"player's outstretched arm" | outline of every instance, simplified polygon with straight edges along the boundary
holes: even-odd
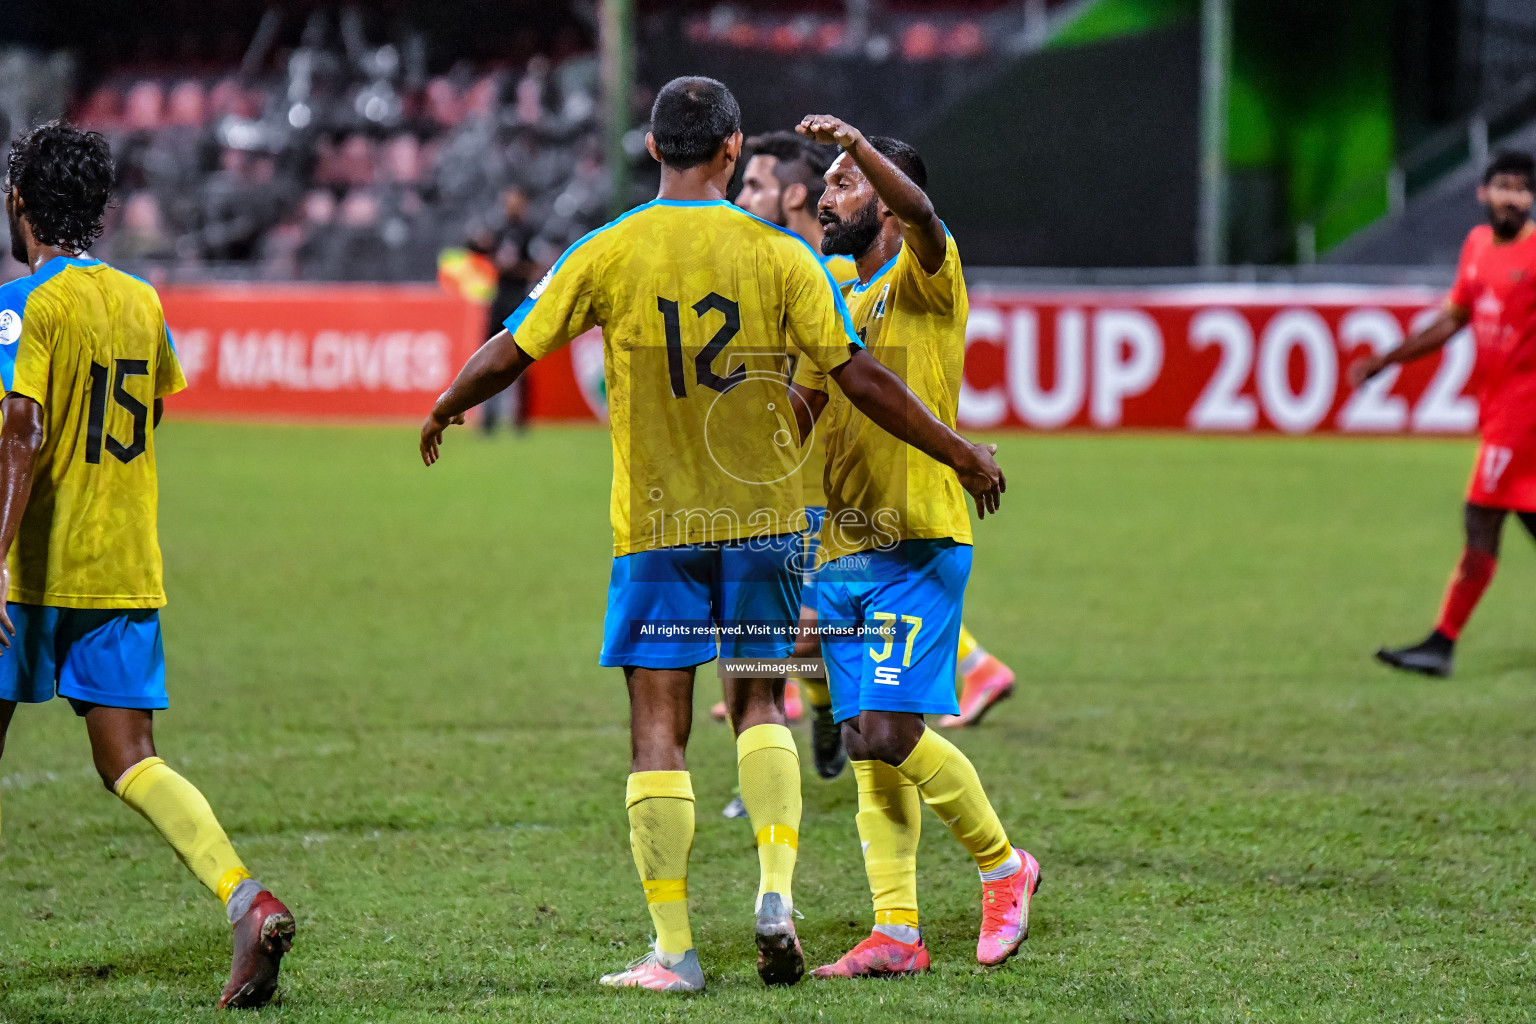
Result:
[[[464,423],[465,412],[489,399],[511,385],[534,361],[515,342],[510,332],[503,330],[489,340],[471,356],[447,390],[440,397],[421,428],[420,449],[424,463],[429,467],[437,461],[443,433],[449,425]]]
[[[43,412],[40,403],[28,397],[11,393],[0,404],[0,478],[0,647],[9,649],[15,630],[6,610],[10,582],[6,559],[29,500],[36,455],[44,439]]]
[[[943,265],[947,247],[945,229],[926,193],[889,159],[872,147],[858,129],[831,115],[812,115],[805,117],[797,128],[798,132],[820,143],[836,143],[854,161],[869,181],[880,200],[901,222],[904,242],[912,248],[924,270],[930,274],[936,273]]]
[[[886,431],[955,470],[961,484],[973,496],[979,517],[998,510],[1006,481],[994,458],[996,445],[973,444],[938,420],[901,379],[862,348],[849,361],[829,372],[853,405]]]
[[[1433,353],[1445,345],[1469,320],[1467,311],[1455,306],[1447,306],[1435,320],[1394,349],[1384,354],[1364,356],[1349,365],[1346,375],[1351,386],[1357,388],[1390,365],[1408,363]]]

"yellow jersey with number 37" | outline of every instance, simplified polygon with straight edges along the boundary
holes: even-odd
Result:
[[[186,387],[155,290],[148,284],[92,258],[55,257],[30,275],[0,287],[0,381],[8,394],[26,396],[42,406],[44,439],[35,461],[31,494],[9,554],[10,601],[70,608],[158,608],[166,604],[157,524],[158,498],[153,401]]]
[[[842,365],[860,343],[840,291],[814,252],[801,238],[725,202],[654,200],[591,233],[571,247],[505,323],[518,346],[532,358],[544,357],[596,325],[602,328],[614,468],[610,507],[616,557],[649,549],[798,532],[806,527],[799,470],[806,457],[787,392],[786,357],[792,355],[826,373]]]
[[[969,545],[973,538],[964,492],[954,471],[884,431],[851,405],[841,393],[833,388],[816,432],[827,447],[825,482],[828,510],[821,530],[821,562],[902,540],[950,538]],[[934,274],[927,273],[907,244],[867,282],[853,284],[847,298],[853,320],[870,353],[901,377],[936,418],[954,429],[963,367],[968,298],[956,242],[946,234],[945,261]],[[804,362],[796,368],[796,383],[827,392],[826,376]]]

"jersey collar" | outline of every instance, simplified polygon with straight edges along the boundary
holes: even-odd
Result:
[[[48,278],[69,266],[94,266],[102,261],[88,255],[78,257],[62,256],[53,257],[37,268],[33,275],[43,275]]]
[[[677,200],[656,198],[643,205],[648,206],[698,207],[717,206],[735,206],[728,200],[723,199],[715,200]]]
[[[868,282],[858,282],[854,284],[852,290],[852,294],[860,294],[872,287],[875,283],[893,267],[905,247],[904,242],[892,257],[872,276]]]

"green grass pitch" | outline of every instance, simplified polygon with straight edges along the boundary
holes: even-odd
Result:
[[[421,468],[411,428],[311,429],[168,423],[161,436],[162,531],[172,603],[165,615],[173,708],[160,717],[160,752],[205,791],[248,864],[297,912],[300,932],[271,1021],[408,1021],[1514,1021],[1532,1016],[1536,636],[1530,626],[1536,559],[1513,527],[1500,574],[1466,636],[1456,678],[1431,682],[1391,675],[1368,658],[1377,642],[1415,640],[1428,625],[1459,548],[1459,500],[1473,450],[1468,442],[999,437],[1011,484],[1003,514],[981,524],[966,617],[982,641],[1020,670],[1020,692],[980,729],[961,735],[1014,838],[1040,858],[1046,876],[1024,952],[1000,971],[973,965],[979,883],[961,848],[928,814],[919,882],[934,973],[905,983],[813,983],[766,993],[756,980],[749,931],[757,868],[747,827],[719,818],[736,771],[727,729],[699,720],[690,754],[699,801],[691,884],[695,929],[711,991],[699,999],[607,992],[594,979],[642,953],[650,928],[630,857],[622,798],[628,756],[622,679],[595,664],[609,561],[607,435],[595,429],[545,429],[520,442],[452,433],[438,468]],[[0,770],[0,1022],[208,1021],[227,966],[229,934],[219,909],[147,826],[94,780],[82,726],[60,702],[18,712]],[[851,779],[816,780],[806,752],[804,836],[796,892],[807,956],[824,963],[869,930]],[[719,691],[707,670],[696,695],[700,716]]]

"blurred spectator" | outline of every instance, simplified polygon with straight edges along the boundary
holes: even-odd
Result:
[[[132,195],[122,206],[121,222],[114,237],[113,256],[120,261],[167,258],[173,254],[173,243],[166,232],[159,202],[152,192],[142,191]]]
[[[97,251],[137,273],[172,272],[183,279],[202,276],[335,280],[432,280],[439,251],[475,237],[496,269],[498,303],[517,304],[532,282],[566,247],[605,219],[608,185],[597,134],[598,67],[596,58],[559,39],[551,52],[569,54],[557,62],[536,53],[537,37],[530,36],[526,66],[506,72],[460,67],[430,79],[425,75],[420,38],[374,46],[362,38],[360,22],[316,11],[308,19],[300,45],[279,61],[280,75],[250,78],[252,67],[200,76],[123,75],[106,79],[81,101],[74,114],[85,126],[107,133],[117,158],[119,209]],[[140,39],[140,48],[175,44]]]
[[[171,91],[168,102],[168,117],[170,124],[182,127],[199,128],[204,124],[206,111],[205,94],[202,84],[188,79],[179,83]]]
[[[549,72],[549,61],[541,55],[536,55],[529,62],[523,77],[519,80],[516,90],[515,108],[517,121],[525,125],[535,125],[543,118],[545,109],[545,94],[548,86]]]
[[[153,81],[141,81],[133,86],[127,93],[125,104],[125,118],[128,129],[148,131],[159,127],[161,122],[161,110],[163,102],[163,92],[159,84]]]

